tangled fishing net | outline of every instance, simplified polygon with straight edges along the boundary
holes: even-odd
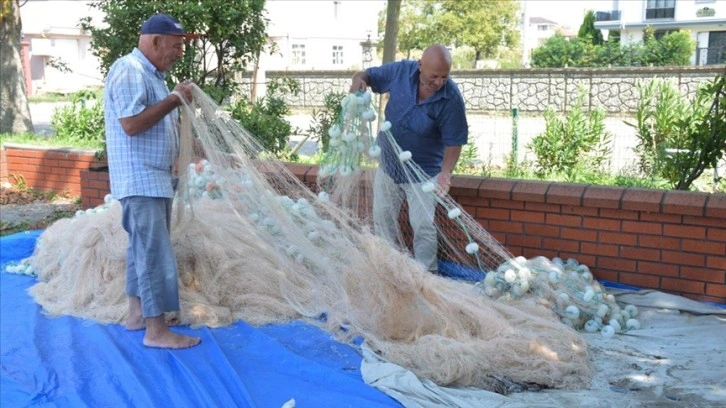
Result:
[[[472,386],[504,393],[523,386],[566,388],[587,386],[589,378],[587,345],[576,329],[587,326],[600,331],[611,319],[624,322],[620,330],[627,330],[624,313],[591,277],[587,281],[584,266],[572,261],[514,258],[448,196],[438,196],[441,270],[464,272],[482,278],[476,284],[429,273],[409,255],[410,235],[403,224],[400,248],[374,236],[369,215],[370,183],[378,152],[371,128],[376,115],[370,105],[370,95],[348,95],[343,102],[343,121],[331,129],[331,148],[321,163],[318,177],[301,181],[281,163],[269,158],[253,137],[195,86],[193,103],[183,107],[179,177],[180,181],[174,204],[172,234],[179,270],[182,322],[196,326],[221,327],[242,319],[256,325],[302,319],[322,327],[344,342],[360,337],[382,357],[440,385]],[[128,309],[124,289],[127,236],[120,222],[121,204],[109,198],[104,205],[53,224],[41,235],[29,264],[40,280],[29,291],[49,315],[71,315],[106,323],[123,323]],[[405,151],[397,153],[410,180],[423,180]],[[435,187],[422,182],[420,194],[436,194]],[[381,126],[384,135],[389,131],[385,122]]]

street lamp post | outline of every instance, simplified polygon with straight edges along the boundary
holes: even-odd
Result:
[[[373,60],[373,51],[375,43],[371,41],[370,32],[367,37],[367,40],[360,43],[362,51],[362,65],[363,69],[370,67]]]

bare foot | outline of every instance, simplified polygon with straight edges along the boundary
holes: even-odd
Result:
[[[166,324],[164,315],[159,316],[146,319],[146,325],[147,329],[143,340],[143,344],[148,347],[172,349],[180,349],[192,347],[198,345],[201,340],[200,338],[183,335],[170,331]]]
[[[146,323],[144,318],[140,315],[133,317],[129,316],[126,321],[126,326],[127,330],[133,331],[140,330],[146,328]],[[177,316],[169,316],[165,318],[166,326],[177,326],[182,324],[180,318]]]
[[[193,337],[179,334],[169,330],[164,333],[160,333],[155,336],[150,336],[148,331],[143,340],[143,344],[148,347],[156,348],[179,349],[189,348],[198,345],[202,340],[198,337]]]

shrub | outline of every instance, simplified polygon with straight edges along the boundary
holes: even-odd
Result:
[[[105,146],[104,112],[102,99],[96,95],[98,93],[88,90],[83,90],[72,95],[70,104],[55,109],[51,118],[51,124],[55,131],[55,138],[59,141],[68,143],[75,146],[94,146],[98,145]]]
[[[528,147],[534,152],[537,158],[537,174],[541,177],[551,174],[565,174],[570,176],[579,171],[588,170],[588,172],[601,173],[610,153],[611,135],[605,131],[604,119],[606,114],[600,109],[591,110],[587,116],[583,108],[585,91],[581,89],[570,112],[563,118],[558,117],[552,108],[548,108],[545,113],[546,128],[544,133],[535,137]]]
[[[300,89],[297,81],[291,78],[274,79],[268,83],[266,95],[252,102],[244,98],[238,101],[232,106],[230,115],[252,134],[266,151],[276,157],[284,159],[292,158],[288,146],[289,136],[298,131],[284,118],[291,113],[289,107],[285,104],[284,95],[290,93],[297,95]]]

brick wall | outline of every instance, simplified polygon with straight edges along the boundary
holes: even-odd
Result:
[[[461,176],[452,178],[451,196],[471,215],[514,255],[574,258],[590,267],[597,279],[664,291],[702,301],[726,304],[726,194],[721,194],[629,188]],[[30,148],[23,152],[6,146],[8,174],[22,174],[27,180],[38,180],[37,174],[66,174],[62,181],[57,181],[51,186],[59,192],[78,187],[84,208],[94,207],[103,203],[103,197],[109,192],[107,172],[87,170],[93,154],[64,151],[40,151]],[[315,186],[317,166],[289,164],[288,169],[309,186]],[[48,165],[50,169],[39,170]]]
[[[1,181],[16,182],[23,182],[28,186],[38,191],[52,192],[73,197],[81,197],[81,191],[80,172],[99,163],[94,157],[95,151],[74,149],[54,148],[9,144],[5,144],[3,148],[3,154],[0,165],[0,174],[7,178]]]
[[[590,267],[597,279],[645,288],[655,289],[705,302],[726,303],[726,194],[721,194],[615,187],[461,176],[456,176],[452,178],[451,196],[494,237],[514,254],[531,258],[537,256],[574,258]],[[300,179],[310,185],[316,180],[317,167],[296,165],[287,166]]]

